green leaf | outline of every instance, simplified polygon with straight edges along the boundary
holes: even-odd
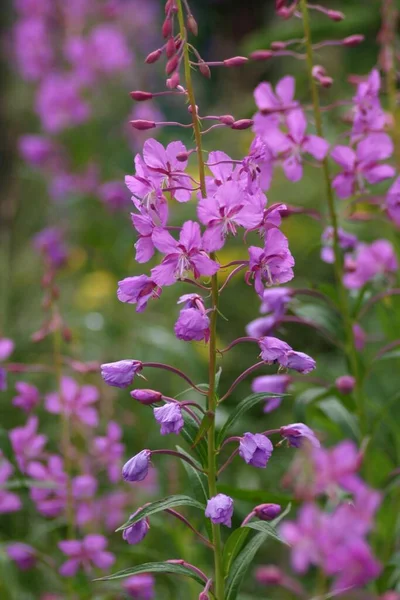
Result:
[[[331,393],[331,391],[321,387],[316,387],[307,389],[296,397],[293,408],[295,419],[299,422],[305,422],[307,421],[306,417],[307,409],[310,405],[319,400],[321,400]]]
[[[194,419],[190,415],[185,412],[183,416],[185,424],[183,428],[180,433],[185,441],[193,448],[195,442],[198,430],[198,425]],[[201,463],[204,467],[207,463],[207,446],[204,440],[201,440],[194,448]]]
[[[249,530],[244,527],[238,527],[229,537],[226,542],[224,547],[223,558],[223,568],[225,577],[229,574],[231,567],[232,563],[242,548],[249,534]]]
[[[182,460],[182,464],[188,476],[194,496],[200,502],[206,504],[208,500],[207,484],[207,480],[206,476],[202,473],[198,471],[186,461]],[[184,450],[184,449],[177,445],[176,447],[179,452],[183,454],[189,458],[201,469],[201,465],[195,461],[191,455]]]
[[[94,581],[106,581],[124,578],[133,575],[145,573],[175,574],[186,576],[194,580],[201,585],[204,586],[205,583],[199,575],[183,565],[164,562],[150,562],[123,570],[108,576],[97,579]]]
[[[254,521],[256,522],[251,522],[244,526],[245,527],[249,528],[266,533],[270,537],[271,537],[280,542],[286,544],[279,536],[275,528],[271,524],[264,521]]]
[[[354,441],[359,441],[361,437],[361,433],[359,427],[357,418],[351,413],[335,398],[328,398],[318,403],[318,408],[330,419],[337,424],[345,435],[351,437]]]
[[[136,514],[129,519],[126,523],[119,527],[116,531],[121,531],[126,529],[135,523],[144,518],[165,510],[169,508],[173,508],[179,506],[191,506],[204,511],[205,505],[188,496],[182,495],[173,495],[151,503],[144,507],[138,510]]]
[[[250,395],[244,399],[238,404],[225,423],[221,429],[218,435],[217,441],[217,445],[220,446],[230,428],[241,418],[243,414],[249,410],[261,401],[267,398],[279,397],[286,396],[286,394],[269,394],[264,392],[262,393],[255,393]]]
[[[224,484],[218,484],[218,491],[239,500],[247,501],[253,504],[272,503],[281,504],[285,505],[292,501],[292,497],[286,494],[264,491],[257,489],[243,489]],[[292,503],[296,503],[295,499]]]
[[[193,444],[191,448],[195,448],[200,441],[204,438],[207,432],[210,428],[214,422],[215,414],[211,412],[206,412],[201,422]]]

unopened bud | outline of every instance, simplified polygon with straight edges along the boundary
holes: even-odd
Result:
[[[167,62],[166,67],[166,71],[167,75],[171,75],[176,69],[178,65],[179,61],[178,57],[179,56],[175,55]]]
[[[314,65],[312,69],[312,75],[313,77],[318,79],[322,76],[326,75],[326,69],[321,65]]]
[[[174,89],[179,85],[180,81],[179,73],[176,70],[168,80],[167,78],[166,84],[169,89]]]
[[[172,32],[172,19],[168,16],[165,20],[162,27],[162,34],[164,38],[168,38],[171,36]]]
[[[337,388],[340,393],[346,395],[351,393],[354,389],[356,383],[355,378],[349,375],[344,375],[339,377],[335,380],[335,384]]]
[[[233,67],[240,66],[248,62],[248,58],[240,56],[236,56],[225,60],[223,62],[225,66],[229,67]]]
[[[263,566],[257,568],[255,573],[255,577],[257,581],[261,584],[268,585],[278,585],[282,582],[283,578],[283,574],[279,568],[273,565],[269,565]]]
[[[198,34],[198,27],[197,23],[192,14],[189,14],[187,18],[187,29],[195,36],[199,35]]]
[[[344,46],[351,47],[355,47],[357,46],[364,41],[365,37],[364,35],[360,34],[356,34],[347,37],[343,39],[342,43]]]
[[[275,519],[281,512],[281,506],[277,504],[269,503],[271,504],[262,504],[255,507],[254,511],[256,515],[260,520],[267,521],[271,521]]]
[[[345,16],[342,12],[334,10],[328,10],[326,13],[327,16],[332,20],[338,22],[344,20]]]
[[[281,18],[285,19],[285,20],[290,18],[293,15],[294,11],[293,9],[290,9],[286,7],[283,7],[277,11],[277,13]]]
[[[331,87],[333,83],[333,78],[329,76],[324,76],[319,79],[319,83],[320,83],[322,87],[327,88]]]
[[[72,339],[72,333],[70,329],[66,326],[65,325],[62,329],[62,335],[63,339],[66,343],[70,343]]]
[[[260,61],[267,60],[271,59],[274,55],[274,52],[270,50],[256,50],[250,54],[250,58],[253,60]]]
[[[133,120],[129,123],[133,126],[132,127],[138,130],[148,130],[156,127],[156,123],[154,121],[150,121],[141,119],[137,120]]]
[[[244,130],[249,128],[253,126],[254,122],[252,119],[241,119],[239,120],[234,122],[231,126],[232,129],[237,130]]]
[[[271,43],[271,50],[276,51],[280,51],[285,49],[286,47],[286,43],[281,41],[275,41]]]
[[[146,58],[145,61],[147,64],[152,64],[156,62],[160,57],[162,55],[162,51],[161,49],[157,49],[149,54]]]
[[[173,0],[167,0],[165,4],[165,14],[168,15],[171,9],[173,4]]]
[[[206,63],[202,62],[200,62],[199,66],[199,70],[202,75],[207,78],[211,78],[211,72],[209,67]]]
[[[176,159],[180,162],[185,162],[187,161],[189,157],[189,153],[187,152],[181,152],[176,155]]]
[[[170,58],[174,55],[176,51],[176,47],[175,40],[173,37],[170,37],[167,42],[165,49],[167,58],[169,59]]]
[[[235,123],[235,118],[231,115],[223,115],[219,117],[219,122],[229,126],[233,125],[234,121]]]
[[[153,94],[149,92],[143,91],[133,91],[129,93],[132,99],[140,102],[142,101],[146,101],[153,98]]]
[[[160,401],[162,397],[161,393],[157,391],[149,389],[135,389],[130,392],[131,397],[136,400],[145,405],[149,405]]]

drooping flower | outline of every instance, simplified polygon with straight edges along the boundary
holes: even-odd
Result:
[[[131,385],[136,374],[142,370],[142,362],[129,359],[125,359],[111,363],[106,363],[101,365],[101,375],[103,379],[108,385],[121,388],[125,388]]]
[[[123,585],[124,589],[132,600],[152,600],[155,598],[154,581],[154,577],[149,574],[140,574],[131,576],[124,580]]]
[[[261,357],[265,362],[272,363],[276,361],[280,362],[291,348],[287,343],[277,338],[269,336],[265,336],[267,337],[260,338],[259,343],[261,350]]]
[[[287,368],[295,370],[303,374],[311,373],[316,367],[316,363],[314,359],[305,353],[292,350],[288,351],[280,362],[281,365]]]
[[[249,247],[249,270],[246,278],[254,277],[254,283],[256,291],[262,299],[265,290],[263,280],[267,285],[280,284],[285,283],[291,280],[294,276],[293,272],[294,260],[289,248],[287,239],[281,231],[274,227],[266,233],[264,249],[253,246]]]
[[[220,493],[213,497],[208,500],[206,509],[205,516],[211,519],[214,524],[223,524],[227,526],[227,527],[231,527],[231,523],[233,512],[233,499],[225,494]]]
[[[255,378],[252,383],[252,391],[255,393],[266,393],[266,403],[264,407],[264,412],[268,413],[271,412],[280,406],[282,398],[276,397],[268,397],[268,394],[285,394],[291,382],[291,377],[287,375],[267,375]]]
[[[207,314],[193,308],[188,308],[180,311],[179,317],[175,324],[174,329],[177,338],[186,341],[208,341],[210,333],[210,321]]]
[[[265,503],[267,504],[262,504],[255,507],[254,511],[256,515],[260,520],[269,521],[273,520],[281,513],[282,509],[280,505],[272,503]]]
[[[336,146],[331,153],[331,157],[343,168],[343,172],[337,175],[333,180],[332,184],[339,198],[345,199],[353,195],[358,187],[362,192],[364,188],[364,180],[371,184],[378,183],[395,175],[395,169],[391,166],[379,162],[390,157],[393,152],[393,143],[391,139],[387,134],[381,133],[376,133],[368,136],[359,142],[355,151],[346,146]]]
[[[27,544],[18,542],[7,544],[6,551],[8,557],[14,561],[17,565],[20,570],[24,571],[29,570],[35,566],[37,561],[37,558],[35,549]]]
[[[219,265],[206,254],[202,249],[202,242],[200,228],[198,223],[191,221],[187,221],[183,224],[178,243],[167,231],[161,228],[156,228],[153,233],[153,242],[157,249],[165,255],[165,257],[160,265],[152,269],[151,274],[154,281],[161,286],[174,284],[177,279],[185,277],[188,272],[192,272],[196,279],[202,276],[212,276],[218,271]]]
[[[162,290],[151,278],[146,275],[139,275],[141,276],[129,277],[118,282],[118,287],[117,296],[119,301],[137,305],[136,312],[143,312],[147,306],[148,301],[152,298],[159,298],[161,294]]]
[[[20,408],[26,412],[30,412],[34,408],[37,406],[40,400],[39,390],[35,386],[22,381],[18,381],[15,385],[18,395],[13,398],[12,402],[14,406]]]
[[[43,451],[47,441],[47,436],[37,433],[39,422],[38,418],[35,416],[30,416],[24,426],[14,428],[9,433],[9,435],[13,450],[19,467],[21,471],[26,472],[29,463],[34,460],[39,458],[43,455]]]
[[[90,427],[96,427],[98,423],[98,414],[96,409],[91,405],[97,402],[99,398],[99,391],[94,385],[87,385],[79,386],[77,382],[70,377],[64,376],[61,380],[61,393],[55,392],[46,395],[45,400],[45,407],[48,412],[55,414],[65,414],[75,418],[82,423]]]
[[[68,558],[66,562],[60,567],[59,572],[63,577],[73,577],[82,568],[87,574],[91,573],[94,567],[104,570],[109,568],[115,562],[115,558],[113,554],[105,550],[107,546],[107,540],[104,536],[96,534],[90,534],[81,540],[71,540],[61,541],[58,545],[60,549]]]
[[[128,542],[128,544],[133,545],[140,543],[144,539],[148,532],[150,528],[149,521],[147,518],[144,518],[124,530],[122,535],[124,540]],[[138,511],[137,511],[131,515],[131,518],[135,516]]]
[[[250,464],[258,468],[265,468],[273,452],[273,446],[269,438],[261,434],[257,434],[245,433],[241,439],[239,445],[239,454],[247,464]]]
[[[126,481],[133,482],[140,481],[144,480],[147,476],[150,464],[151,454],[151,450],[145,449],[133,457],[128,461],[124,464],[122,471],[123,479]]]
[[[379,276],[383,276],[397,272],[398,268],[397,258],[393,246],[389,241],[384,239],[379,239],[370,244],[359,244],[356,249],[354,257],[347,255],[345,261],[345,273],[343,281],[346,287],[350,289],[358,289],[364,286],[365,284]]]
[[[153,408],[154,416],[157,422],[162,426],[160,431],[162,435],[171,434],[169,433],[179,434],[184,425],[184,421],[182,415],[182,410],[178,402],[167,402],[164,406]]]
[[[191,183],[189,177],[183,173],[187,165],[187,161],[178,161],[177,154],[186,153],[186,148],[182,142],[179,141],[171,142],[165,149],[161,143],[154,139],[149,139],[144,143],[143,150],[143,158],[146,165],[151,171],[160,175],[167,187],[171,189],[172,196],[179,202],[187,202],[191,196]]]
[[[284,426],[280,428],[280,432],[281,436],[287,440],[290,446],[298,448],[304,444],[309,443],[313,446],[318,448],[320,447],[320,443],[315,434],[309,427],[302,423],[296,423],[290,425]]]

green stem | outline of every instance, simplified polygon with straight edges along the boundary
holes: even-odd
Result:
[[[326,157],[322,163],[323,174],[325,183],[329,217],[333,232],[334,269],[340,305],[346,337],[346,344],[345,348],[348,362],[353,375],[356,381],[355,395],[362,434],[366,434],[367,425],[366,421],[364,397],[357,353],[349,304],[346,290],[343,284],[343,267],[339,241],[339,231],[338,220],[336,212],[334,194],[332,186],[328,160]],[[311,31],[307,0],[300,0],[305,38],[308,73],[310,84],[317,135],[324,138],[318,88],[312,74],[313,64],[313,55]]]
[[[216,392],[217,349],[218,287],[218,276],[214,275],[211,282],[212,309],[210,321],[209,358],[209,376],[208,409],[214,416],[207,434],[208,438],[208,480],[209,496],[213,498],[217,493],[216,437],[215,432],[215,413],[217,401]],[[192,82],[187,37],[181,0],[177,0],[180,31],[184,46],[184,67],[187,93],[191,109],[198,161],[200,188],[202,197],[206,198],[205,166],[203,158],[200,122],[197,115],[196,102]],[[225,585],[222,561],[222,546],[220,526],[212,523],[212,540],[214,547],[214,563],[215,567],[214,588],[214,593],[216,600],[224,600],[225,594],[224,590]],[[213,260],[215,255],[211,252],[210,256]]]

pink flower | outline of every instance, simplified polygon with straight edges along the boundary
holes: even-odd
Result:
[[[21,509],[22,504],[19,498],[15,493],[8,491],[6,487],[3,487],[7,482],[14,470],[11,464],[3,455],[0,450],[0,514],[4,514],[8,513],[15,512]]]
[[[35,386],[22,381],[16,382],[15,387],[18,393],[18,395],[13,398],[12,402],[14,406],[18,407],[27,412],[31,411],[31,410],[37,406],[40,400],[39,390]]]
[[[59,570],[60,574],[65,577],[72,577],[77,573],[79,569],[83,569],[87,574],[91,573],[94,567],[104,570],[109,568],[115,562],[115,558],[112,553],[105,551],[108,542],[104,536],[95,534],[91,534],[80,540],[73,540],[61,541],[58,545],[60,549],[69,559],[63,564]]]
[[[15,345],[13,341],[11,339],[7,338],[0,338],[0,361],[3,361],[7,360],[14,350]]]
[[[370,184],[378,183],[395,175],[395,170],[392,166],[385,164],[380,164],[379,161],[389,158],[393,152],[393,144],[391,139],[387,134],[381,133],[371,134],[358,143],[356,151],[346,146],[336,146],[331,153],[331,157],[343,168],[343,172],[337,175],[333,180],[333,185],[339,198],[345,199],[351,196],[356,190],[358,186],[362,191],[364,188],[364,179]]]
[[[247,274],[247,278],[254,277],[255,290],[262,299],[265,290],[263,280],[269,285],[285,283],[291,280],[294,276],[293,272],[294,260],[288,246],[288,240],[280,230],[273,228],[266,233],[264,249],[252,246],[249,249],[249,270]]]
[[[154,139],[150,139],[145,142],[143,149],[143,158],[146,165],[152,173],[156,173],[162,176],[162,180],[171,191],[173,197],[180,202],[187,202],[191,196],[191,185],[189,177],[182,173],[185,169],[187,165],[187,161],[178,161],[176,157],[178,154],[186,152],[186,148],[182,142],[179,141],[171,142],[165,149],[161,143]]]
[[[38,511],[46,517],[53,518],[62,514],[65,508],[67,492],[66,486],[67,484],[67,475],[64,470],[62,458],[56,455],[50,455],[46,465],[38,462],[32,462],[28,465],[27,472],[28,475],[39,482],[52,483],[51,487],[38,487],[32,486],[30,492],[30,497],[35,504]]]
[[[154,244],[159,251],[166,255],[161,264],[151,270],[152,279],[160,286],[174,284],[177,279],[184,278],[188,272],[192,272],[196,279],[202,276],[212,276],[219,270],[219,264],[209,258],[202,248],[202,242],[200,228],[198,223],[191,221],[187,221],[183,224],[178,243],[167,231],[160,228],[155,229],[153,235],[153,240]]]
[[[53,73],[43,80],[37,94],[36,103],[36,109],[42,121],[43,128],[50,133],[58,133],[67,128],[73,127],[86,121],[90,115],[90,107],[80,95],[80,89],[73,77],[67,74],[57,73]]]
[[[360,243],[356,249],[354,258],[346,254],[344,282],[345,286],[350,289],[358,289],[379,275],[384,276],[396,272],[398,268],[398,264],[395,252],[392,244],[388,241],[383,239],[376,241],[369,245]]]
[[[295,79],[290,76],[284,76],[277,84],[274,92],[270,83],[266,82],[261,83],[254,89],[254,96],[255,102],[259,111],[254,118],[254,130],[256,134],[261,136],[268,135],[270,129],[279,125],[280,119],[280,114],[297,107],[299,103],[294,100],[295,86]]]
[[[161,188],[163,176],[158,172],[150,170],[145,163],[139,153],[135,158],[135,167],[136,171],[135,176],[125,176],[125,183],[133,195],[132,199],[136,207],[140,213],[149,215],[155,225],[166,225],[168,218],[168,206]]]
[[[364,135],[373,132],[383,131],[387,120],[379,100],[379,93],[381,85],[380,75],[378,69],[373,69],[369,75],[366,81],[362,82],[358,87],[357,92],[353,99],[355,105],[354,109],[353,128],[352,132],[354,136]]]
[[[45,407],[48,412],[55,414],[64,413],[73,417],[89,427],[96,427],[98,423],[98,415],[96,409],[90,406],[97,401],[99,397],[99,392],[97,388],[91,385],[79,386],[76,381],[69,377],[64,376],[61,381],[61,395],[57,392],[48,394],[45,398]]]
[[[120,427],[116,422],[110,421],[107,426],[107,432],[105,436],[98,436],[93,439],[93,452],[98,462],[102,467],[107,469],[108,475],[110,482],[115,483],[120,479],[121,461],[124,451],[124,444],[121,443],[122,431]]]
[[[32,461],[43,456],[43,450],[47,440],[46,436],[37,432],[39,422],[37,416],[30,416],[25,426],[15,428],[10,431],[9,436],[19,467],[22,471],[26,471],[29,464]]]

